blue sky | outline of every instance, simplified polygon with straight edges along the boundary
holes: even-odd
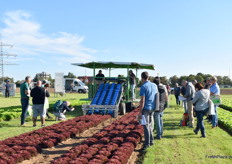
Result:
[[[0,9],[0,32],[2,41],[15,45],[12,49],[6,48],[5,52],[19,55],[16,59],[6,59],[6,61],[20,64],[13,66],[5,66],[5,75],[13,77],[17,80],[22,79],[27,75],[35,76],[35,74],[44,71],[50,73],[54,77],[54,72],[72,72],[77,75],[93,75],[91,70],[73,66],[69,64],[72,63],[94,61],[118,61],[147,63],[155,65],[157,71],[149,71],[152,76],[158,73],[162,76],[166,76],[195,74],[199,72],[208,73],[215,75],[229,75],[229,68],[232,67],[232,20],[232,0],[187,0],[147,0],[143,1],[139,0],[129,0],[125,1],[121,0],[114,1],[104,0],[89,0],[85,1],[79,0],[40,0],[36,2],[29,0],[9,0],[1,2]],[[113,70],[113,75],[120,73],[125,74],[125,71]],[[108,71],[103,71],[106,75]]]

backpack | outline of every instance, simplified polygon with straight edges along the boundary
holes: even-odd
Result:
[[[60,113],[61,106],[63,103],[63,101],[59,100],[54,104],[53,109],[54,113]]]
[[[159,94],[159,99],[161,111],[165,109],[166,107],[165,108],[166,95],[165,90],[165,86],[161,84],[160,86],[160,84],[158,85],[157,86]]]

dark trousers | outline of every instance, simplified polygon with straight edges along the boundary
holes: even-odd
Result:
[[[176,104],[179,105],[180,105],[179,96],[180,95],[175,95],[176,100]]]
[[[5,90],[5,97],[8,98],[10,93],[10,91],[9,90]]]
[[[46,115],[48,118],[52,118],[51,117],[48,112],[48,108],[46,111]]]
[[[205,130],[203,118],[205,112],[203,111],[196,111],[197,120],[197,124],[196,131],[198,132],[200,129],[202,136],[205,136]]]
[[[21,116],[21,124],[22,126],[25,122],[26,117],[27,113],[27,111],[29,103],[29,99],[25,98],[21,98],[22,111]]]

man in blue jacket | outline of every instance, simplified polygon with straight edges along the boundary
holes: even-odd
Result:
[[[153,141],[154,140],[153,135],[153,125],[152,127],[154,120],[153,121],[154,116],[154,112],[155,110],[159,110],[159,95],[158,91],[157,86],[156,84],[152,83],[147,79],[149,79],[149,75],[148,72],[143,72],[141,75],[142,80],[143,84],[140,89],[140,94],[141,98],[140,103],[140,111],[139,118],[141,119],[143,114],[144,118],[145,116],[146,123],[147,124],[143,125],[144,129],[144,134],[145,140],[143,148],[140,150],[144,151],[150,146],[154,144]]]

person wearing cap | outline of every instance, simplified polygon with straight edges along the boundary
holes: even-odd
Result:
[[[66,120],[65,112],[66,114],[66,112],[70,112],[75,110],[75,108],[71,106],[69,101],[63,101],[61,105],[57,108],[59,108],[59,111],[54,112],[54,114],[56,118],[56,120],[62,120],[62,121]]]
[[[11,87],[10,82],[8,79],[5,85],[5,98],[9,98],[10,94]]]
[[[22,107],[21,120],[21,126],[25,126],[25,120],[27,113],[28,106],[29,104],[29,100],[30,92],[29,85],[31,82],[31,78],[30,76],[26,76],[25,81],[26,82],[23,82],[20,86],[21,103]]]

